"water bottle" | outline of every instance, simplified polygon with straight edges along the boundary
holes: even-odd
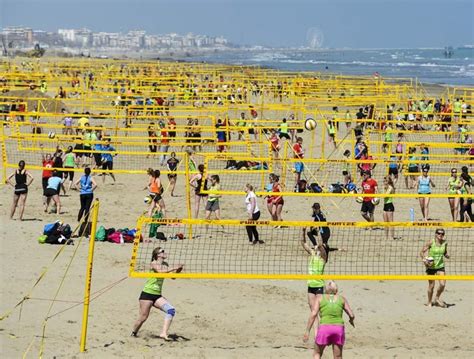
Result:
[[[410,221],[413,222],[415,221],[415,215],[414,208],[410,208]]]

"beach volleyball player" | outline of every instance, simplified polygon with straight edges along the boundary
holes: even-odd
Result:
[[[435,232],[435,238],[426,242],[420,253],[420,256],[426,268],[426,273],[429,275],[437,275],[441,278],[446,274],[445,267],[444,258],[449,259],[450,257],[447,250],[447,243],[445,237],[445,230],[439,227]],[[440,297],[444,290],[446,285],[446,280],[440,279],[434,302],[432,300],[435,287],[435,280],[429,280],[428,290],[427,294],[429,299],[425,305],[431,308],[433,304],[444,308],[447,307],[446,303],[441,300]]]
[[[301,242],[303,249],[307,252],[310,257],[308,264],[308,274],[313,275],[323,275],[326,263],[327,263],[327,254],[325,246],[322,240],[319,240],[315,246],[309,246],[306,239],[307,233],[306,226],[303,230]],[[320,279],[311,279],[307,281],[308,289],[308,304],[311,312],[318,297],[324,293],[324,280]],[[316,317],[316,329],[319,323]]]
[[[338,287],[334,281],[328,281],[325,287],[325,293],[317,298],[308,320],[305,333],[303,339],[305,342],[308,340],[311,329],[319,313],[320,319],[319,326],[316,331],[315,340],[315,347],[313,355],[313,359],[320,359],[327,345],[331,345],[333,349],[333,358],[342,358],[343,347],[345,343],[345,331],[343,313],[344,311],[349,317],[349,322],[353,327],[355,316],[346,298],[338,294]]]
[[[362,192],[365,194],[373,194],[378,193],[378,185],[376,181],[371,177],[371,171],[362,171],[363,178],[362,185]],[[363,197],[363,200],[361,208],[361,214],[364,219],[368,222],[374,222],[374,213],[375,205],[372,199],[374,197]]]
[[[139,298],[139,316],[133,327],[131,336],[136,337],[141,327],[147,319],[153,306],[165,313],[165,318],[162,330],[159,337],[165,340],[169,340],[168,333],[170,326],[175,315],[175,309],[162,294],[162,289],[164,278],[153,278],[148,279],[142,292]],[[185,265],[180,264],[171,268],[166,261],[167,255],[164,249],[159,246],[152,251],[152,260],[150,267],[152,272],[161,273],[178,273],[182,271]]]

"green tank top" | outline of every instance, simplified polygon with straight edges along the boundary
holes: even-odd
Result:
[[[335,300],[333,294],[329,295],[324,294],[322,298],[320,304],[320,324],[344,325],[343,314],[344,303],[343,299],[339,296]]]
[[[245,119],[241,119],[237,122],[237,126],[241,127],[245,127],[246,125],[246,121]]]
[[[311,275],[320,275],[324,274],[325,264],[326,264],[324,260],[320,257],[315,254],[312,254],[308,266],[308,273]],[[324,286],[324,280],[319,279],[317,280],[315,279],[311,279],[307,281],[308,287],[313,288],[325,287]]]
[[[195,172],[197,169],[194,161],[193,160],[189,160],[188,165],[190,173],[191,172]]]
[[[214,192],[218,192],[220,189],[220,184],[219,184],[215,183],[217,184],[211,186],[209,189],[208,203],[209,202],[214,202],[218,200],[219,198],[217,194]]]
[[[97,137],[95,133],[91,132],[93,133],[86,133],[84,136],[84,146],[92,147],[92,142],[97,141]]]
[[[64,166],[67,167],[75,167],[75,155],[72,153],[67,153],[65,156]]]
[[[445,242],[439,246],[436,243],[435,239],[433,239],[433,242],[429,250],[429,256],[433,258],[434,260],[433,265],[430,269],[437,269],[444,268],[445,264],[444,263],[444,255],[446,252],[446,245],[447,243]]]
[[[162,291],[163,281],[164,283],[164,278],[149,278],[146,283],[144,287],[143,292],[150,294],[157,295],[161,295]]]
[[[393,203],[393,197],[385,197],[384,200],[384,204],[388,204]],[[389,189],[384,193],[389,194],[393,193],[392,188]]]
[[[458,101],[456,101],[455,103],[454,101],[453,108],[454,112],[461,112],[462,108],[462,103]]]
[[[448,182],[449,190],[448,194],[456,194],[457,190],[458,190],[457,187],[459,186],[460,182],[460,178],[458,177],[455,179],[454,180],[451,176]]]
[[[330,135],[335,135],[336,131],[336,129],[334,125],[330,125],[329,124],[328,129]]]
[[[281,123],[280,126],[280,133],[287,134],[288,134],[288,123]]]
[[[393,133],[391,132],[386,132],[384,136],[384,141],[387,142],[393,142]]]

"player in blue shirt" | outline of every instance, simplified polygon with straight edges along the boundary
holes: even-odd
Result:
[[[113,153],[116,151],[114,147],[110,145],[110,138],[106,140],[106,144],[102,146],[102,169],[105,170],[112,171],[113,169],[113,157],[117,155]],[[114,182],[114,184],[116,180],[114,174],[111,172],[107,173],[111,176]],[[105,183],[105,178],[107,174],[105,172],[101,175],[103,175],[103,183]]]

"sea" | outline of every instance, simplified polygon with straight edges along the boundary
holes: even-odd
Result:
[[[361,49],[357,50],[347,49],[320,49],[316,50],[306,49],[268,49],[236,50],[225,52],[216,52],[203,55],[187,57],[187,61],[202,61],[212,63],[217,63],[243,65],[253,65],[285,71],[303,71],[337,73],[348,75],[372,75],[377,72],[383,77],[408,78],[417,78],[421,83],[432,84],[443,84],[459,86],[474,86],[474,47],[467,47],[463,48],[454,48],[450,57],[445,56],[445,49]]]

